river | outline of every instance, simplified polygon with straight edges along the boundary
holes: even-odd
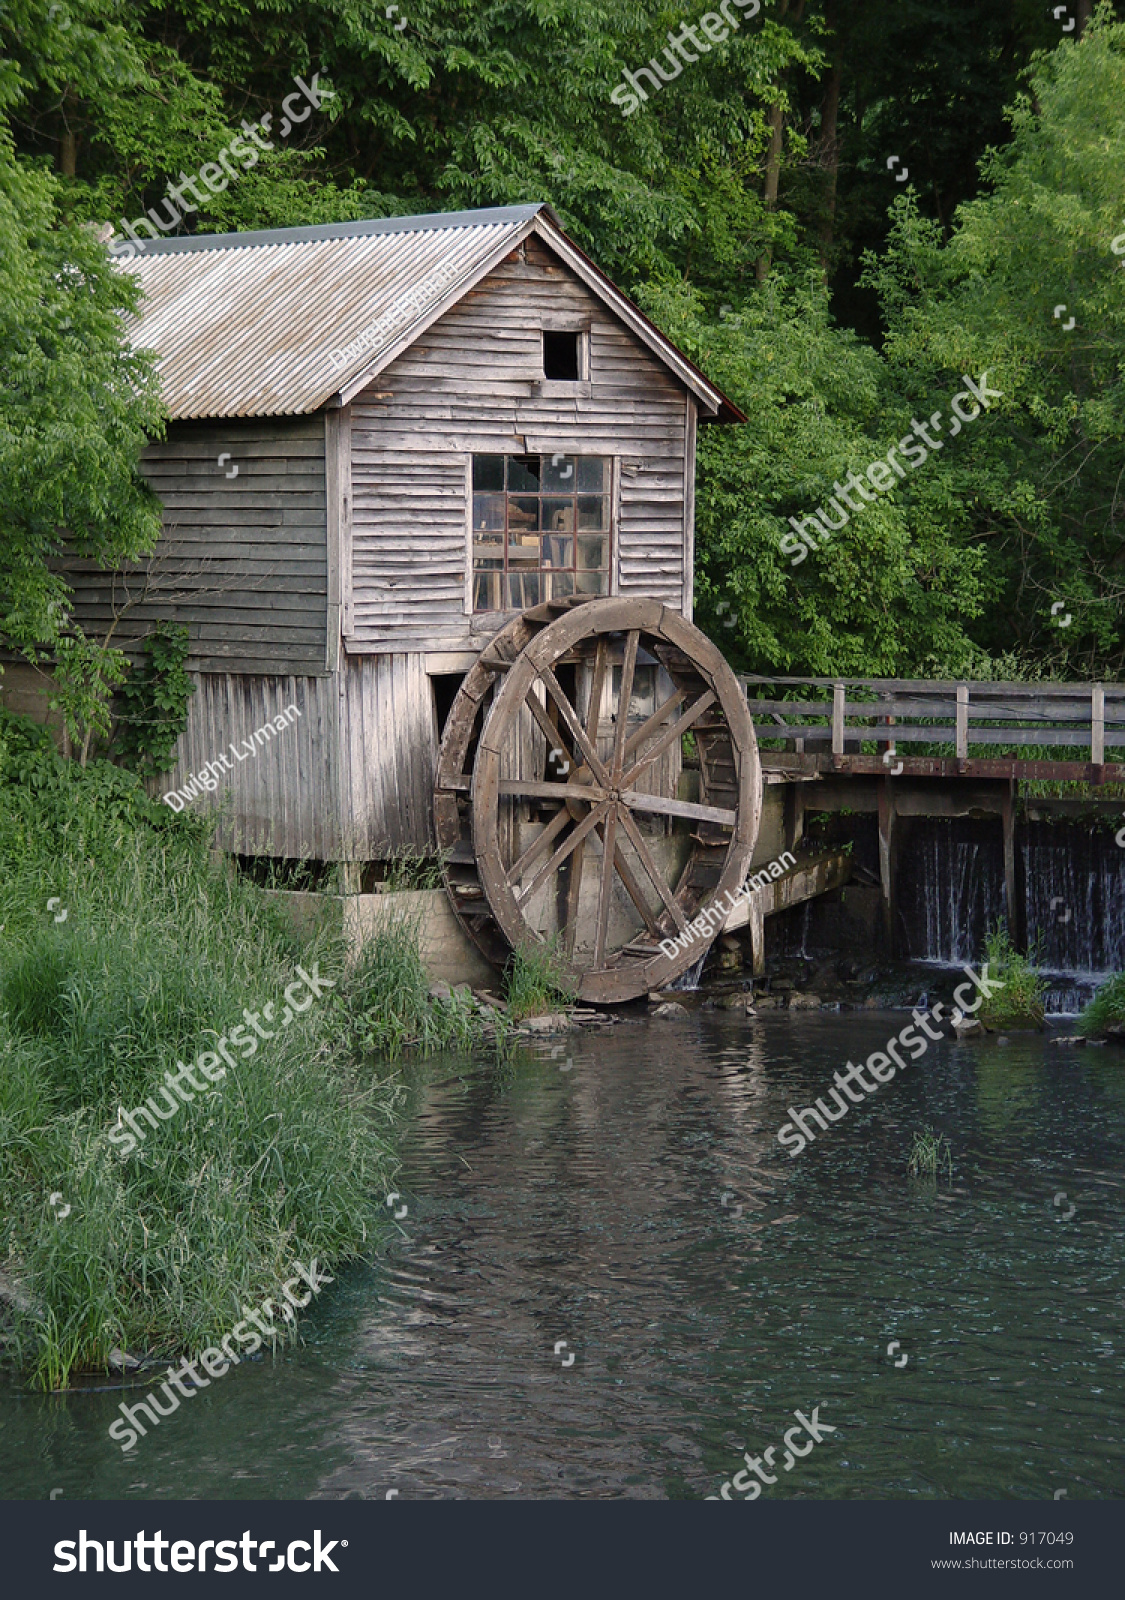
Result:
[[[510,1061],[450,1056],[406,1068],[397,1223],[378,1262],[343,1274],[303,1323],[305,1345],[274,1360],[248,1361],[189,1400],[126,1455],[107,1435],[121,1392],[32,1396],[8,1381],[0,1391],[0,1496],[67,1499],[564,1497],[693,1498],[719,1494],[750,1454],[766,1461],[763,1497],[1067,1499],[1120,1497],[1125,1490],[1124,1056],[1118,1048],[1063,1050],[1037,1035],[933,1045],[924,1058],[791,1160],[775,1138],[790,1105],[808,1106],[837,1069],[879,1047],[908,1020],[902,1013],[764,1014],[761,1018],[701,1011],[680,1022],[644,1018],[520,1050]],[[913,1132],[929,1124],[950,1140],[953,1176],[919,1180],[906,1173]],[[786,1471],[782,1441],[800,1410],[822,1438]]]

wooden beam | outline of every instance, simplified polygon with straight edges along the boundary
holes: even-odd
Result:
[[[893,958],[895,954],[896,930],[895,924],[894,823],[895,819],[894,790],[887,778],[880,778],[878,785],[879,855],[883,921],[888,954]]]

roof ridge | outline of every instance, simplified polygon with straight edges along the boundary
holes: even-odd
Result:
[[[524,222],[544,212],[558,224],[558,219],[550,205],[541,201],[527,204],[405,216],[380,217],[279,229],[257,230],[224,234],[197,234],[145,241],[139,259],[157,255],[212,250],[247,248],[411,232],[427,232],[459,227],[481,227]]]

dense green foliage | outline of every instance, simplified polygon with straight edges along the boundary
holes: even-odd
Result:
[[[115,754],[120,761],[143,775],[160,774],[172,768],[177,741],[187,725],[188,703],[195,687],[184,665],[189,652],[188,628],[173,623],[158,623],[144,642],[141,661],[129,671],[118,694],[119,719],[115,736]]]
[[[1035,0],[898,0],[738,0],[739,29],[678,67],[666,40],[706,14],[680,0],[414,0],[392,11],[373,0],[253,0],[243,3],[12,0],[0,17],[0,106],[13,142],[0,142],[0,322],[16,331],[17,416],[0,413],[0,623],[22,641],[56,643],[66,599],[45,561],[62,520],[101,559],[141,550],[155,527],[153,509],[129,473],[140,431],[156,424],[143,366],[120,351],[117,314],[130,292],[82,221],[121,229],[149,212],[162,228],[220,230],[540,199],[552,201],[576,239],[727,387],[751,419],[746,427],[703,430],[698,506],[699,614],[741,666],[767,671],[1117,676],[1125,663],[1121,510],[1123,260],[1110,248],[1125,228],[1121,104],[1125,96],[1125,5],[1075,0],[1072,31]],[[831,499],[834,483],[865,469],[984,371],[1003,400],[796,567],[778,547],[791,525]],[[67,677],[73,734],[101,733],[112,667],[74,641]],[[270,121],[256,163],[224,187],[184,204],[182,179],[198,173],[246,126]],[[655,55],[674,77],[627,116],[619,92]],[[90,352],[79,384],[73,355]]]

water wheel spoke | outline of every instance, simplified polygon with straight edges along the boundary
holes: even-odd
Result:
[[[659,939],[661,931],[645,898],[638,882],[624,855],[619,842],[614,840],[614,859],[617,872],[629,896],[644,922],[650,934],[655,938]],[[598,832],[604,841],[604,832],[600,826]]]
[[[626,758],[631,757],[643,744],[687,698],[687,691],[680,688],[656,711],[645,722],[626,742],[624,754]]]
[[[563,864],[596,824],[605,816],[608,806],[607,802],[594,807],[574,829],[539,871],[528,887],[522,889],[515,880],[513,873],[508,872],[508,883],[514,894],[518,904],[526,903],[546,880]]]
[[[632,788],[637,778],[678,738],[682,736],[717,700],[714,691],[708,690],[699,697],[684,715],[665,731],[640,761],[620,779],[622,788]]]
[[[619,778],[624,764],[624,751],[628,722],[628,711],[632,696],[640,634],[639,630],[631,630],[628,634],[624,654],[618,704],[612,764],[612,772]]]
[[[576,937],[586,841],[582,839],[578,844],[570,859],[569,874],[566,899],[564,945],[567,961],[573,960]]]
[[[628,809],[622,806],[620,814],[621,823],[637,854],[646,873],[656,888],[661,899],[681,932],[686,929],[687,920],[682,910],[672,895]]]
[[[587,733],[591,746],[596,749],[600,719],[602,698],[608,659],[607,641],[605,636],[598,636],[590,695],[589,712],[587,723]]]
[[[594,968],[604,967],[615,862],[618,808],[614,807],[609,810],[604,823],[602,863],[594,955]]]
[[[596,785],[575,782],[543,780],[518,777],[499,781],[498,793],[504,796],[557,801],[563,805],[568,801],[599,802],[609,798],[609,792]]]
[[[633,809],[648,812],[700,821],[706,821],[733,828],[737,820],[737,813],[729,809],[654,795],[642,791],[626,790],[621,792],[621,799]]]
[[[538,674],[555,703],[573,739],[598,782],[608,786],[608,772],[586,734],[568,697],[561,687],[552,669],[548,665],[539,669]]]
[[[548,760],[552,751],[562,748],[560,741],[560,731],[550,719],[544,707],[539,701],[532,687],[526,696],[525,703],[547,741]]]
[[[570,811],[564,806],[551,821],[536,837],[513,866],[510,875],[513,880],[519,881],[535,859],[554,841],[563,830],[570,819]]]

